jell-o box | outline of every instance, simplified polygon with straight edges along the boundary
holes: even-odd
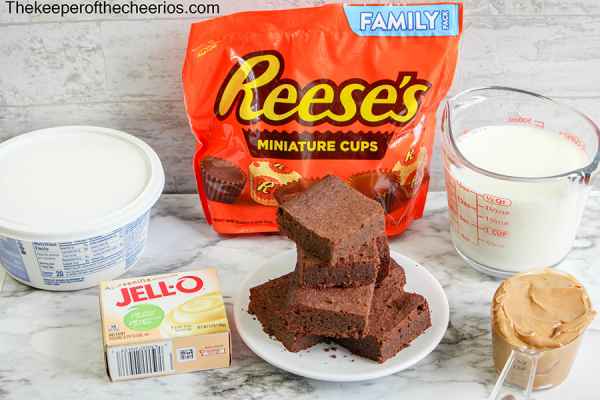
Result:
[[[103,343],[108,376],[115,381],[229,367],[231,362],[231,342],[229,325],[216,270],[211,268],[192,272],[181,272],[145,277],[138,277],[101,283],[100,300]]]

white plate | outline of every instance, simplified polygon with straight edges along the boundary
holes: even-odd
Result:
[[[326,381],[341,382],[361,381],[383,377],[409,368],[424,358],[434,350],[445,334],[449,320],[449,307],[447,298],[439,282],[424,268],[412,260],[392,251],[392,257],[405,269],[407,281],[406,290],[423,295],[428,301],[431,312],[432,327],[412,342],[410,346],[382,364],[352,354],[338,345],[321,343],[314,347],[297,353],[288,352],[282,344],[265,334],[260,323],[247,313],[250,288],[290,272],[294,269],[296,258],[295,250],[272,258],[252,274],[241,287],[235,299],[234,310],[234,319],[241,338],[252,351],[267,362],[286,371],[309,378]]]

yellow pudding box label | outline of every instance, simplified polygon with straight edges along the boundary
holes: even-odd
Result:
[[[204,270],[125,279],[101,283],[100,302],[103,341],[107,371],[111,380],[115,381],[229,367],[231,360],[231,342],[229,324],[216,270],[211,268]]]

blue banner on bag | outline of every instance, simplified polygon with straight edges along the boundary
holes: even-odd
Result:
[[[363,6],[345,5],[344,8],[349,25],[354,32],[361,36],[387,36],[416,37],[457,36],[459,32],[459,4],[424,4],[423,5],[373,6]]]

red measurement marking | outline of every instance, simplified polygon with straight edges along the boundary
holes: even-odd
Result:
[[[468,237],[464,234],[460,232],[459,233],[459,234],[463,239],[464,240],[469,243],[473,243],[472,242],[471,238]]]
[[[506,120],[511,123],[531,124],[533,120],[531,117],[521,116],[511,116]]]
[[[509,233],[505,230],[494,228],[486,227],[481,229],[488,234],[499,238],[503,238],[508,237]]]
[[[465,207],[466,208],[473,210],[475,210],[476,206],[470,203],[463,197],[458,196],[459,202],[459,204]]]
[[[545,126],[545,122],[540,120],[536,120],[531,117],[527,116],[511,116],[507,118],[508,123],[513,123],[529,125],[535,126],[540,128],[544,128]]]
[[[483,194],[483,199],[487,202],[498,206],[502,206],[507,207],[511,206],[512,202],[510,199],[503,198],[498,196],[496,196],[489,194]]]
[[[481,208],[496,215],[503,216],[510,215],[510,211],[509,211],[505,208],[506,209],[501,209],[489,204],[480,205]]]
[[[479,216],[479,218],[490,223],[501,226],[507,226],[509,225],[508,221],[506,221],[499,219],[495,218],[492,216]]]
[[[461,221],[465,224],[473,227],[477,227],[477,224],[475,224],[469,220],[462,216],[460,217],[460,221]]]
[[[476,202],[476,220],[477,244],[479,244],[480,237],[479,216],[479,196],[477,195],[475,196]]]
[[[477,245],[478,243],[496,247],[503,247],[503,245],[498,243],[493,242],[494,238],[499,239],[505,238],[509,236],[509,232],[501,227],[506,227],[510,224],[501,218],[510,214],[509,208],[512,204],[512,200],[505,198],[489,194],[480,194],[463,185],[458,179],[456,179],[446,170],[446,178],[447,182],[450,217],[450,221],[458,236],[467,242]],[[496,225],[492,227],[488,226],[481,226],[481,222]],[[481,215],[480,212],[487,212],[495,215]],[[467,227],[475,228],[475,235],[470,229],[464,230]],[[473,211],[474,215],[470,214],[469,210]],[[471,197],[468,195],[473,195],[475,200]]]
[[[481,239],[481,242],[488,245],[492,247],[500,248],[504,248],[504,245],[502,244],[493,242],[489,240]]]
[[[454,180],[456,181],[454,181],[456,187],[457,187],[465,191],[465,192],[472,193],[477,195],[478,194],[474,191],[465,186],[459,181]]]
[[[461,236],[463,236],[460,229],[460,208],[458,205],[458,192],[457,183],[456,179],[452,178],[452,182],[454,187],[454,197],[456,208],[457,216],[456,223],[457,233]]]
[[[584,141],[577,135],[572,133],[566,132],[560,132],[560,136],[566,139],[577,146],[580,149],[584,151],[586,150],[586,145]]]

